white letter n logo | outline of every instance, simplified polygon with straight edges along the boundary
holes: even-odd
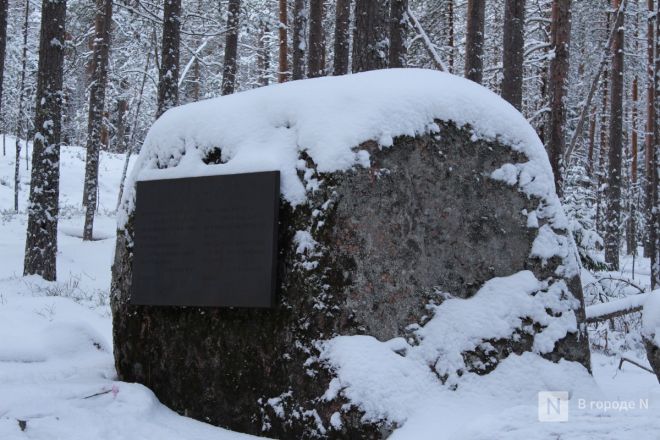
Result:
[[[568,420],[568,403],[569,401],[568,392],[564,391],[542,391],[538,393],[538,419],[542,422],[564,422]]]

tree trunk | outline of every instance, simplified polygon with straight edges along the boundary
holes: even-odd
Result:
[[[294,0],[293,20],[292,53],[292,80],[298,80],[304,78],[304,67],[305,47],[304,32],[306,19],[305,18],[305,0]]]
[[[481,84],[483,79],[484,32],[485,12],[485,0],[468,0],[467,7],[466,41],[465,58],[465,77],[477,83]]]
[[[161,64],[159,73],[157,118],[170,108],[175,107],[178,103],[179,56],[181,16],[181,0],[165,0],[164,9]]]
[[[288,49],[287,26],[288,16],[287,0],[279,0],[279,26],[278,30],[279,40],[279,57],[278,59],[279,63],[278,82],[282,83],[287,81],[289,76],[288,67]]]
[[[29,20],[30,0],[25,0],[23,30],[23,40],[21,64],[21,72],[19,89],[18,106],[16,121],[15,165],[14,186],[14,209],[17,213],[19,208],[20,170],[20,154],[21,150],[20,143],[21,138],[25,140],[27,152],[27,136],[25,129],[23,110],[23,105],[25,89],[25,81],[27,65],[27,42],[29,26]]]
[[[224,62],[223,69],[223,74],[221,90],[222,95],[226,95],[234,93],[235,89],[237,69],[238,41],[239,32],[240,0],[229,0],[228,7],[227,30],[225,44]]]
[[[523,56],[524,58],[524,28],[525,0],[506,0],[503,30],[503,76],[501,88],[501,93],[503,98],[513,105],[516,109],[521,110],[522,106]]]
[[[126,120],[128,113],[128,101],[126,96],[122,95],[117,101],[116,107],[117,113],[117,125],[114,145],[115,143],[114,149],[116,153],[126,153]]]
[[[355,5],[355,22],[353,38],[352,59],[352,70],[354,73],[385,68],[387,67],[387,31],[386,20],[388,8],[387,7],[387,1],[369,0],[356,0]]]
[[[594,167],[594,148],[595,140],[596,122],[596,118],[593,114],[590,119],[589,131],[588,146],[588,155],[586,168],[587,176],[590,177],[592,176]]]
[[[454,42],[455,38],[454,36],[455,32],[454,27],[454,0],[446,0],[446,4],[447,24],[446,28],[447,34],[447,41],[448,49],[447,47],[448,57],[448,68],[450,73],[453,73],[454,69],[454,52],[455,46]]]
[[[648,13],[647,26],[647,113],[645,143],[645,215],[647,226],[650,226],[652,221],[653,191],[653,177],[652,161],[654,153],[655,129],[656,122],[655,113],[655,92],[654,83],[655,71],[654,48],[654,23],[655,17],[653,0],[647,0]],[[651,257],[650,227],[647,227],[647,231],[644,242],[644,257],[649,258]]]
[[[261,23],[259,33],[257,55],[257,68],[259,73],[258,78],[258,83],[262,86],[267,86],[269,83],[270,55],[269,49],[266,43],[266,36],[268,33],[268,27],[266,23]]]
[[[389,68],[400,68],[405,66],[406,42],[406,31],[407,29],[405,16],[408,5],[408,0],[390,0],[390,15],[389,22],[390,26],[389,35],[390,44],[389,51]]]
[[[7,130],[4,122],[4,114],[1,108],[3,92],[4,76],[4,70],[6,54],[7,32],[8,2],[8,0],[0,0],[0,115],[2,115],[2,126],[3,134],[5,134]],[[4,149],[4,138],[3,140],[3,151]]]
[[[307,74],[309,78],[319,77],[325,75],[325,46],[323,24],[325,0],[310,0],[309,25],[309,30],[308,35],[309,39],[308,46],[308,72]]]
[[[547,149],[554,175],[557,193],[561,196],[562,192],[562,159],[565,148],[565,134],[564,130],[566,117],[565,99],[567,92],[567,78],[569,70],[569,57],[571,4],[570,0],[553,0],[552,9],[551,38],[551,45],[554,51],[554,56],[551,60],[549,71],[549,85],[550,107]]]
[[[35,134],[33,144],[32,167],[32,176],[28,212],[28,219],[24,266],[24,275],[37,274],[50,281],[56,280],[57,229],[58,219],[60,140],[63,93],[63,68],[65,33],[66,0],[43,0],[42,5],[38,71],[35,116]]]
[[[90,89],[90,99],[88,115],[88,135],[86,148],[87,149],[84,186],[84,205],[86,209],[85,221],[83,233],[83,241],[92,240],[94,217],[97,204],[99,159],[102,140],[102,133],[104,129],[104,112],[111,28],[112,24],[112,0],[96,0],[95,32],[93,58],[94,56],[94,66],[93,79]]]
[[[654,138],[655,138],[651,163],[652,195],[651,193],[652,209],[651,222],[649,226],[650,231],[651,251],[651,288],[655,289],[660,287],[660,169],[660,125],[656,118],[654,130]],[[655,117],[657,118],[660,113],[660,102],[658,102],[660,79],[660,56],[656,56],[660,53],[660,20],[658,16],[660,13],[660,1],[658,1],[656,12],[655,45],[655,72],[654,76],[655,102]]]
[[[628,198],[629,208],[629,213],[627,225],[627,255],[636,255],[637,243],[636,235],[637,235],[636,215],[637,209],[636,202],[637,204],[637,184],[638,152],[637,115],[638,89],[638,78],[635,74],[632,85],[631,124],[631,158],[630,181],[630,190]]]
[[[336,7],[335,32],[334,39],[334,63],[333,72],[334,76],[348,74],[349,58],[350,36],[349,32],[350,24],[350,14],[351,0],[337,0]]]
[[[608,164],[608,183],[606,195],[605,234],[604,240],[605,250],[605,261],[612,270],[618,270],[619,266],[621,200],[621,175],[623,132],[622,128],[623,118],[623,102],[624,36],[623,32],[624,14],[618,14],[614,25],[617,30],[612,45],[612,51],[610,90],[610,114]],[[618,8],[621,0],[612,0],[613,7]]]

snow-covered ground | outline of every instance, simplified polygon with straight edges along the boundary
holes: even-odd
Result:
[[[58,281],[50,284],[37,277],[22,277],[28,179],[23,158],[21,164],[22,183],[19,214],[13,214],[14,140],[6,137],[7,155],[0,158],[0,439],[238,439],[247,437],[183,417],[161,405],[151,392],[143,386],[116,381],[113,361],[111,323],[108,295],[115,233],[114,209],[124,157],[103,153],[100,168],[100,212],[96,221],[95,242],[84,242],[80,239],[83,221],[81,205],[85,150],[75,146],[62,149],[61,218],[59,232]],[[346,380],[352,380],[357,399],[378,403],[387,412],[397,411],[403,426],[393,434],[395,439],[657,439],[660,431],[660,388],[654,375],[627,363],[618,371],[620,352],[615,356],[592,354],[593,378],[579,365],[568,363],[552,364],[535,355],[511,356],[490,375],[465,377],[457,391],[417,381],[384,384],[375,383],[373,373],[383,359],[393,354],[376,341],[350,339],[347,344],[357,343],[356,359],[349,359]],[[568,423],[538,422],[538,392],[571,390]],[[648,261],[636,259],[635,282],[644,287],[648,279]],[[641,352],[631,351],[622,354],[642,364],[649,365]],[[632,262],[626,259],[622,265],[626,274],[631,277]],[[387,363],[394,369],[407,367],[403,364]],[[351,353],[351,347],[343,347],[343,353]],[[410,378],[422,377],[411,371]]]

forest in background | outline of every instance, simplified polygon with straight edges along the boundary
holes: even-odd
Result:
[[[487,0],[341,0],[335,1],[313,0],[67,0],[1,0],[0,25],[7,33],[0,41],[0,55],[5,51],[0,126],[5,133],[36,141],[30,204],[25,273],[39,273],[47,279],[55,279],[54,260],[57,214],[57,190],[52,187],[60,144],[87,146],[86,190],[81,204],[86,206],[85,238],[91,239],[96,201],[99,150],[136,154],[152,121],[170,107],[284,81],[394,67],[417,67],[443,70],[469,78],[502,95],[524,114],[545,144],[556,176],[557,189],[563,200],[584,265],[595,270],[618,269],[620,254],[636,255],[639,248],[652,260],[652,286],[660,285],[658,182],[658,128],[657,92],[660,69],[660,29],[656,14],[660,7],[654,0]],[[56,47],[40,63],[39,47]],[[16,179],[27,170],[16,161]]]

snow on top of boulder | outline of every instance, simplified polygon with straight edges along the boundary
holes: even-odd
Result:
[[[650,293],[644,304],[642,319],[643,333],[646,337],[651,338],[658,347],[660,347],[660,288]]]
[[[510,167],[492,178],[503,178],[510,184],[516,183],[528,193],[548,199],[550,207],[556,205],[552,172],[545,150],[535,131],[518,111],[499,96],[474,82],[446,73],[420,69],[388,69],[337,77],[327,77],[283,83],[173,108],[161,116],[150,129],[128,183],[118,223],[122,228],[134,206],[134,187],[136,181],[275,170],[281,171],[281,189],[283,197],[294,206],[305,201],[307,190],[298,175],[301,165],[300,156],[303,151],[314,161],[319,172],[331,172],[350,169],[355,166],[369,166],[369,153],[358,149],[361,143],[371,140],[376,141],[383,147],[391,146],[395,137],[403,135],[414,136],[439,130],[434,120],[452,121],[459,126],[470,125],[475,139],[495,139],[530,158],[523,166]],[[215,147],[220,149],[223,163],[207,165],[203,160]],[[557,220],[554,212],[548,217]]]

